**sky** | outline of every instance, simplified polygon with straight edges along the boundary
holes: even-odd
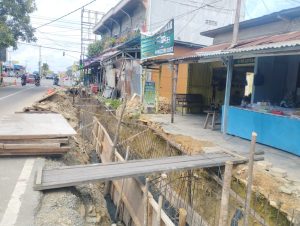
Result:
[[[72,51],[54,50],[41,47],[42,63],[48,63],[51,71],[58,72],[65,71],[67,67],[71,66],[76,61],[78,61],[80,54],[80,16],[80,10],[50,25],[37,29],[35,35],[38,40],[35,44],[37,45],[46,46],[62,49],[70,50]],[[92,0],[36,0],[37,9],[31,16],[31,22],[33,27],[36,27],[68,13],[82,6],[91,1]],[[245,12],[246,19],[252,18],[284,9],[300,6],[300,0],[244,0],[246,5]],[[39,48],[28,45],[20,44],[15,52],[11,49],[8,50],[8,60],[16,61],[20,64],[27,66],[27,70],[31,72],[38,70],[39,52]],[[107,12],[112,7],[117,4],[119,0],[98,0],[85,8],[102,12]],[[63,52],[65,52],[65,56],[63,56]]]

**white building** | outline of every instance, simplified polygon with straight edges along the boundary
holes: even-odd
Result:
[[[96,33],[106,37],[111,36],[117,37],[123,34],[137,29],[151,31],[155,30],[162,26],[171,19],[174,18],[175,24],[175,40],[197,43],[207,45],[212,44],[212,39],[200,35],[200,32],[213,29],[224,26],[233,22],[235,13],[236,4],[236,0],[187,0],[183,1],[179,0],[121,0],[118,4],[109,11],[96,26],[94,30]],[[244,17],[244,5],[242,5],[241,16],[242,21]]]

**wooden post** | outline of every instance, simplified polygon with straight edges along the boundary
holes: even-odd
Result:
[[[144,224],[142,225],[147,226],[148,226],[148,199],[149,183],[149,179],[147,176],[146,181],[145,187],[144,198]]]
[[[115,153],[117,144],[119,138],[119,134],[122,121],[123,116],[125,111],[127,100],[126,96],[125,98],[121,112],[120,118],[118,120],[117,126],[114,139],[113,144],[109,158],[112,163],[114,160]],[[105,184],[104,195],[110,194],[109,193],[109,192],[111,185],[111,181],[106,181]]]
[[[253,79],[252,89],[251,100],[251,104],[252,104],[254,103],[255,91],[254,78]],[[258,57],[255,57],[254,72],[254,76],[258,73]]]
[[[167,175],[165,174],[161,174],[160,183],[160,194],[158,202],[158,205],[157,216],[155,224],[156,226],[160,226],[161,224],[161,212],[163,201],[163,197],[162,184],[166,185],[163,183],[164,181],[167,177]]]
[[[175,65],[175,68],[173,64],[172,63],[172,101],[171,118],[171,123],[174,123],[174,116],[176,109],[176,93],[177,87],[178,71],[178,64]]]
[[[117,206],[115,214],[115,219],[117,219],[119,211],[119,208],[122,197],[123,190],[125,181],[125,179],[122,179],[121,190],[119,196],[118,203],[117,201]],[[129,146],[127,146],[125,160],[124,159],[125,163],[128,159],[129,151]]]
[[[145,84],[147,72],[147,70],[143,68],[141,79],[141,87],[142,85],[141,90],[141,99],[143,105],[144,103],[144,94]]]
[[[228,59],[227,64],[227,70],[226,85],[224,103],[223,113],[222,124],[222,130],[223,134],[226,134],[227,130],[227,126],[228,110],[230,101],[231,85],[233,70],[233,57],[231,56],[226,59]]]
[[[161,76],[162,71],[162,67],[161,64],[159,68],[158,83],[156,85],[156,113],[158,113],[159,109],[159,102],[160,92]]]
[[[228,219],[229,207],[229,195],[231,183],[232,173],[233,163],[229,161],[227,161],[225,166],[224,179],[222,189],[222,194],[220,210],[219,223],[218,225],[220,226],[224,226],[228,225],[227,223]]]
[[[254,132],[252,132],[252,135],[251,144],[249,157],[248,170],[247,190],[246,197],[245,207],[244,222],[244,226],[248,226],[249,222],[249,218],[251,205],[251,197],[253,178],[253,171],[254,161],[255,149],[257,134]]]
[[[183,208],[180,208],[179,211],[179,221],[178,226],[186,226],[187,211]]]

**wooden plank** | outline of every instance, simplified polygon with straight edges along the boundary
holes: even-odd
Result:
[[[5,115],[0,118],[0,139],[6,139],[4,140],[13,139],[11,140],[20,139],[24,139],[47,138],[55,138],[62,137],[71,136],[76,134],[75,130],[71,127],[63,116],[59,114],[13,114],[11,115]]]
[[[42,183],[42,172],[43,168],[41,166],[37,171],[35,183],[39,185]]]
[[[0,147],[2,147],[2,149],[8,150],[12,150],[23,149],[23,150],[28,149],[36,150],[45,149],[59,149],[61,145],[60,143],[48,143],[40,144],[34,143],[36,144],[3,144],[3,146],[0,143]]]
[[[0,143],[7,144],[34,144],[39,143],[37,144],[46,143],[54,143],[67,144],[69,143],[69,139],[66,137],[62,137],[64,138],[58,138],[40,139],[26,139],[10,140],[2,139],[1,138]]]
[[[84,167],[73,166],[75,167],[61,170],[57,169],[47,170],[43,170],[43,180],[41,186],[35,186],[36,190],[50,189],[64,187],[73,186],[84,183],[96,181],[100,181],[115,180],[125,178],[133,177],[155,173],[166,172],[178,170],[183,170],[195,168],[207,168],[225,165],[225,161],[231,161],[236,164],[245,162],[245,160],[230,156],[206,159],[201,156],[178,156],[161,159],[149,160],[141,160],[124,162],[120,162],[112,164],[100,164]]]
[[[13,156],[59,156],[65,154],[65,152],[16,152],[18,153],[14,152],[0,152],[0,156],[4,157]]]

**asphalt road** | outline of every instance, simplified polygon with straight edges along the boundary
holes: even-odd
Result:
[[[38,167],[42,166],[44,162],[44,158],[34,157],[7,157],[5,158],[0,158],[0,226],[29,226],[33,225],[35,209],[37,208],[39,202],[40,194],[41,193],[33,191],[32,187],[35,171]],[[17,86],[0,87],[0,117],[5,114],[12,114],[17,111],[21,111],[24,107],[29,106],[35,101],[43,96],[52,85],[52,80],[42,80],[40,88],[28,83],[24,88],[20,84],[20,79],[17,79]],[[8,81],[12,81],[15,79],[9,78],[4,78],[6,82]]]

